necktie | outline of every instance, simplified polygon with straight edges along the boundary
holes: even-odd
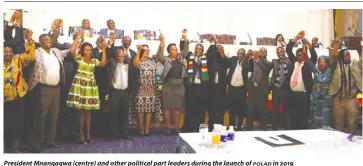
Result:
[[[129,57],[128,49],[125,49],[125,53],[126,57]]]
[[[253,78],[254,86],[256,86],[257,88],[258,84],[258,80],[257,76],[259,72],[259,68],[257,62],[254,60],[253,59],[254,65]]]
[[[120,74],[121,88],[122,89],[124,89],[123,74],[123,70],[122,65],[119,66],[121,67]]]
[[[279,82],[280,86],[282,85],[283,81],[282,77],[283,79],[284,77],[284,63],[286,62],[282,61],[281,60],[279,75],[280,73],[280,78]]]
[[[295,71],[291,84],[291,86],[295,87],[297,84],[298,79],[300,74],[301,68],[302,63],[297,63],[297,69],[296,67]]]
[[[198,68],[197,71],[197,78],[200,79],[200,74],[201,60],[199,56],[197,59]]]

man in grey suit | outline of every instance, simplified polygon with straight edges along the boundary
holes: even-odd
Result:
[[[107,22],[107,26],[108,28],[101,29],[100,31],[100,35],[101,35],[107,38],[110,38],[110,34],[113,33],[114,33],[117,39],[122,39],[124,36],[124,30],[115,28],[115,22],[111,19],[110,18]]]
[[[242,67],[244,68],[248,67],[249,71],[253,73],[252,74],[248,81],[248,102],[247,125],[247,130],[253,130],[253,123],[254,119],[255,109],[259,112],[260,118],[261,129],[264,130],[266,129],[267,117],[267,110],[268,98],[269,84],[268,79],[271,68],[268,64],[269,63],[266,58],[264,58],[267,52],[265,48],[261,48],[259,52],[252,53],[250,49],[248,52],[248,56],[245,56],[242,62]],[[261,58],[260,56],[261,53]]]
[[[74,32],[76,33],[80,31],[85,30],[84,35],[84,37],[91,37],[97,32],[92,28],[90,26],[90,21],[87,19],[83,19],[82,24],[82,26],[79,26],[75,27],[75,28]]]

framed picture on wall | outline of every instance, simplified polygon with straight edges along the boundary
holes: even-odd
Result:
[[[157,36],[156,38],[156,33],[155,31],[147,30],[134,30],[134,40],[158,40]]]

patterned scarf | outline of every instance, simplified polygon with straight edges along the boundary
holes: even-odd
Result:
[[[205,55],[204,54],[201,58],[201,62],[200,63],[199,59],[196,65],[201,65],[201,73],[200,75],[200,70],[196,71],[196,77],[197,77],[203,81],[207,81],[209,80],[208,71],[207,63],[207,59]],[[193,55],[191,55],[189,59],[187,72],[188,78],[188,84],[193,84],[194,80],[194,74],[195,56]]]
[[[288,76],[288,72],[287,68],[286,61],[282,62],[281,60],[279,68],[279,72],[277,73],[276,78],[274,81],[274,85],[281,88],[283,83],[283,81],[286,80]],[[280,75],[282,69],[284,71],[282,71],[284,75],[284,80],[282,80],[280,80]]]

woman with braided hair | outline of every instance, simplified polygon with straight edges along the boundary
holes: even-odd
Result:
[[[357,71],[352,69],[350,53],[347,49],[343,49],[339,51],[338,64],[333,76],[333,78],[329,89],[329,93],[332,97],[333,107],[333,115],[335,127],[337,130],[344,131],[345,123],[347,124],[348,128],[348,132],[353,134],[356,132],[357,124],[356,125],[358,114],[358,109],[359,103],[356,97],[362,87],[358,85],[360,80],[355,79],[356,75],[361,73],[352,73]]]

